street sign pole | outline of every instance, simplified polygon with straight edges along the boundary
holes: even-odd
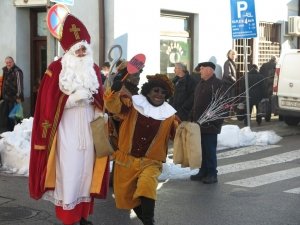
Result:
[[[250,128],[250,115],[251,117],[250,108],[249,97],[248,76],[247,49],[246,44],[247,38],[252,38],[257,37],[255,8],[254,0],[230,0],[231,4],[231,14],[232,36],[233,39],[239,39],[243,38],[244,42],[243,50],[244,50],[245,85],[246,102],[247,114],[247,123]]]
[[[247,50],[246,43],[247,39],[244,39],[243,42],[244,42],[243,46],[244,56],[244,60],[245,76],[245,82],[246,102],[247,120],[247,124],[251,129],[251,119],[250,121],[251,114],[250,110],[249,93],[249,88],[248,75],[248,71],[247,54]]]

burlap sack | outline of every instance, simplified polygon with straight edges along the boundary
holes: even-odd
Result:
[[[114,151],[112,146],[110,143],[108,136],[108,129],[106,121],[105,123],[105,118],[102,116],[101,116],[94,120],[90,123],[91,125],[93,140],[96,153],[96,156],[99,157],[107,156],[111,155]]]

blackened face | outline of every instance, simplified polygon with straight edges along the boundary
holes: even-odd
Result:
[[[147,97],[151,104],[155,106],[159,106],[163,104],[165,100],[167,92],[166,90],[160,87],[153,87],[147,95]]]

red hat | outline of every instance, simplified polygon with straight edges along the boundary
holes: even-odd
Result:
[[[60,41],[62,48],[66,51],[68,50],[75,44],[82,41],[87,41],[87,43],[90,43],[90,36],[86,28],[82,22],[71,14],[68,14],[65,18],[65,20],[62,27],[61,37],[59,41]]]

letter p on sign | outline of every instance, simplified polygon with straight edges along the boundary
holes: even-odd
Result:
[[[238,2],[237,3],[237,10],[238,18],[241,18],[241,13],[242,11],[246,11],[248,7],[248,5],[246,1],[240,1]]]

